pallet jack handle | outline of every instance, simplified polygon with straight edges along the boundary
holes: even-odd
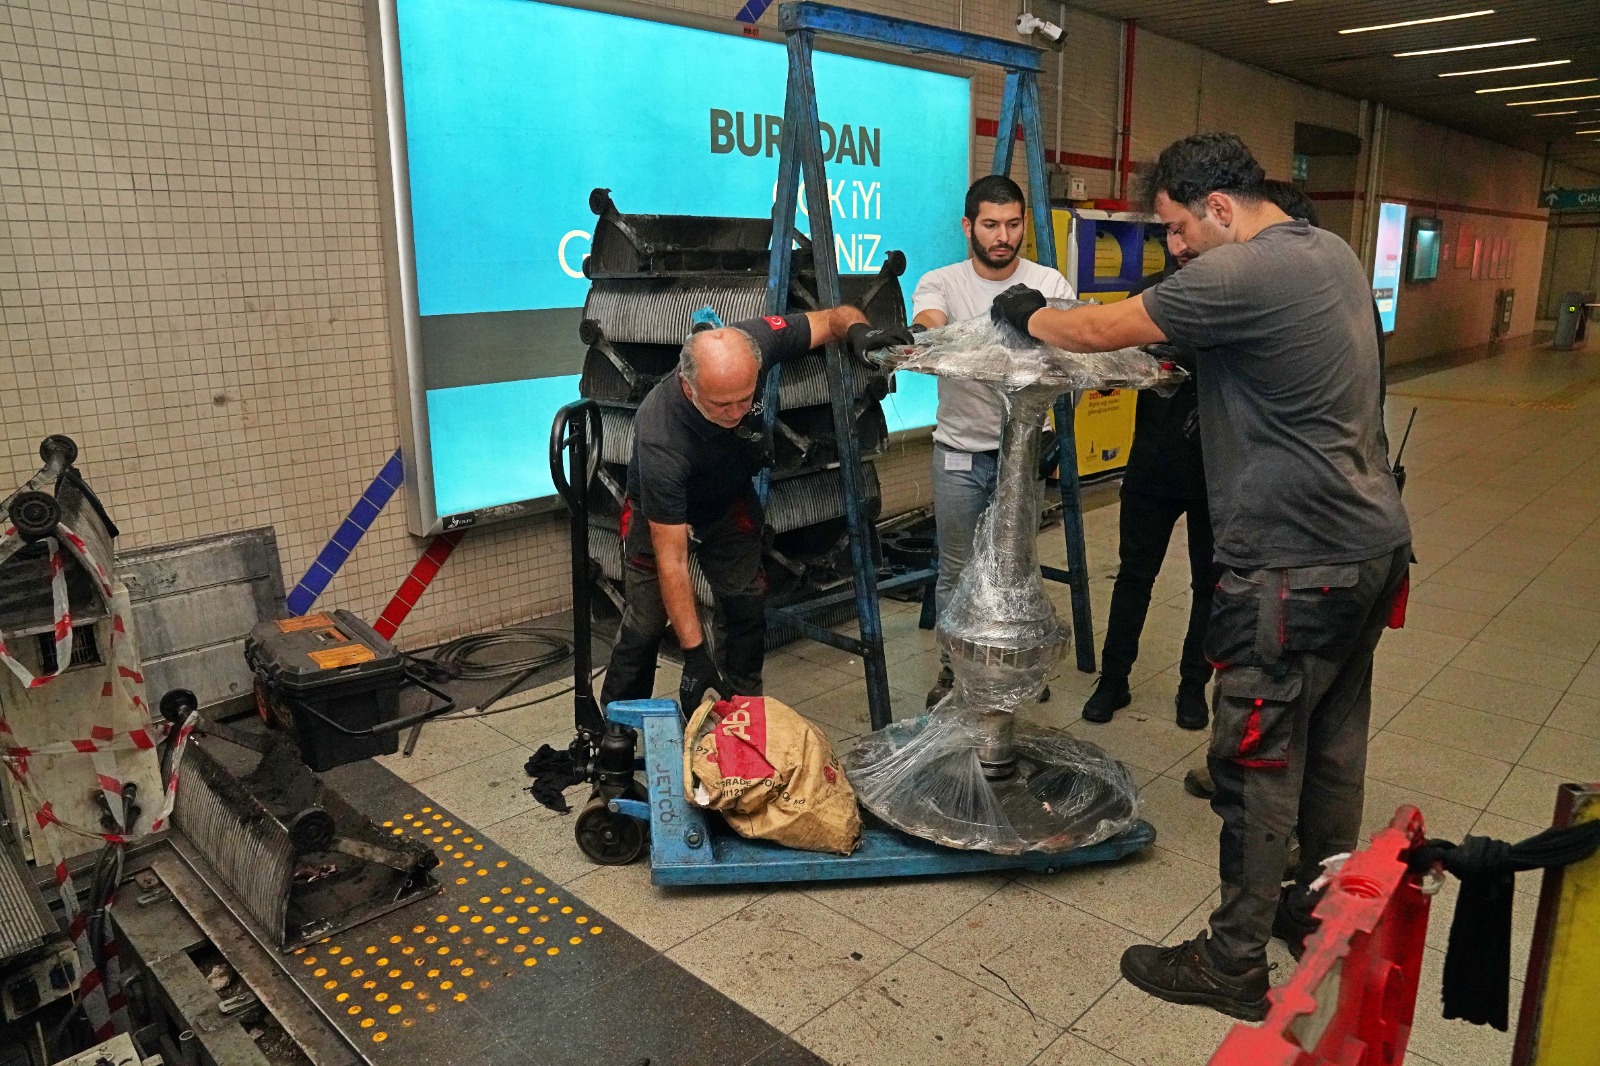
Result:
[[[606,729],[592,686],[591,613],[592,584],[589,579],[589,491],[598,470],[602,453],[602,426],[599,406],[587,399],[567,404],[558,411],[553,422],[550,443],[550,465],[552,481],[569,512],[571,531],[571,571],[573,615],[573,684],[575,725],[580,735],[600,736]]]

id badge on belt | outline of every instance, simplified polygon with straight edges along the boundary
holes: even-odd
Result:
[[[944,469],[948,471],[971,471],[973,467],[973,457],[971,453],[958,451],[945,451],[944,456]]]

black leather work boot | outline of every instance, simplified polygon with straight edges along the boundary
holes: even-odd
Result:
[[[1102,674],[1096,682],[1096,688],[1084,705],[1081,715],[1085,720],[1096,723],[1110,723],[1116,710],[1128,706],[1131,702],[1131,695],[1126,677],[1118,678]]]
[[[1207,934],[1201,933],[1191,940],[1170,948],[1153,945],[1137,945],[1127,949],[1121,959],[1121,973],[1130,983],[1156,997],[1175,1003],[1205,1006],[1244,1021],[1257,1022],[1265,1017],[1269,1006],[1266,996],[1269,986],[1268,968],[1264,963],[1250,966],[1237,975],[1224,969],[1212,959]]]

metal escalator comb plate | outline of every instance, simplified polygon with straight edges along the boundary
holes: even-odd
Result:
[[[692,330],[694,313],[709,305],[725,323],[759,317],[765,309],[766,291],[764,277],[711,275],[701,278],[598,279],[591,285],[583,315],[600,323],[609,340],[620,343],[681,344]]]

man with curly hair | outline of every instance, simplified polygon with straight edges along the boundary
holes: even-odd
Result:
[[[1172,949],[1140,944],[1124,952],[1121,972],[1133,985],[1169,1001],[1204,1005],[1250,1021],[1265,1017],[1268,980],[1265,945],[1278,934],[1297,952],[1312,929],[1310,887],[1323,859],[1355,848],[1361,827],[1373,656],[1384,626],[1400,622],[1410,555],[1410,528],[1385,452],[1380,403],[1380,364],[1369,282],[1356,254],[1336,235],[1291,218],[1263,194],[1264,171],[1237,136],[1211,132],[1182,139],[1163,151],[1146,183],[1150,205],[1169,231],[1197,254],[1193,263],[1139,296],[1103,307],[1054,310],[1037,293],[1016,287],[995,298],[993,316],[1062,349],[1091,352],[1166,341],[1196,351],[1199,414],[1217,562],[1221,568],[1204,650],[1217,669],[1208,764],[1217,789],[1211,805],[1223,821],[1219,852],[1221,899],[1206,932]],[[1290,830],[1298,825],[1302,856],[1293,885],[1282,886]]]

